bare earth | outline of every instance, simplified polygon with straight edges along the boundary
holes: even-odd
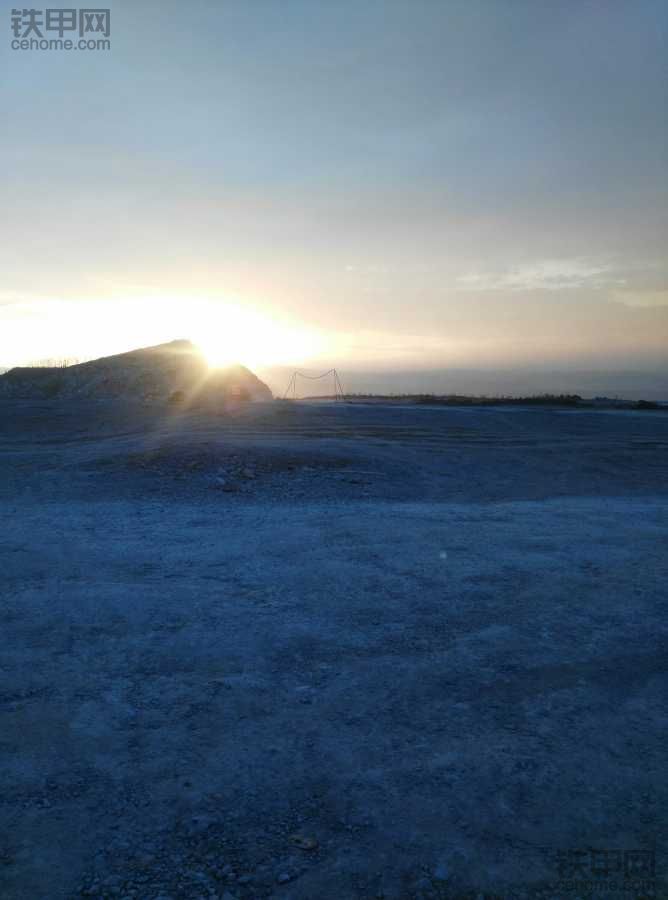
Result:
[[[667,897],[668,835],[668,590],[668,413],[409,407],[355,404],[260,403],[226,416],[95,401],[6,402],[0,403],[0,579],[0,894],[1,900],[76,897],[249,898],[583,898],[589,881],[601,898]],[[624,865],[633,879],[623,894]]]

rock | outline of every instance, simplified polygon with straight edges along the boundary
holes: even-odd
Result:
[[[299,834],[295,834],[290,837],[290,840],[294,845],[303,850],[310,851],[317,849],[319,845],[317,840],[312,837]]]

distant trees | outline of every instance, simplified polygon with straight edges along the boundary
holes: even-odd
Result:
[[[62,358],[47,358],[35,361],[29,362],[26,367],[31,368],[66,368],[70,366],[79,364],[80,362],[79,358],[69,357]]]
[[[432,394],[391,394],[385,395],[377,394],[349,393],[344,396],[348,399],[386,400],[431,405],[504,405],[508,404],[523,405],[544,405],[575,406],[583,402],[582,396],[575,394],[555,394],[547,393],[539,395],[522,396],[518,397],[514,396],[461,395],[453,394],[446,395]],[[331,397],[310,399],[334,399]]]

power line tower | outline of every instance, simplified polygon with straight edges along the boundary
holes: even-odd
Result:
[[[311,375],[295,370],[292,374],[283,399],[298,399],[297,394],[297,377],[309,380],[317,380],[329,377],[332,379],[333,389],[333,397],[335,401],[345,401],[344,392],[336,369],[334,368],[318,375]]]

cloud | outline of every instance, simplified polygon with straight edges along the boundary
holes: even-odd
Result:
[[[662,290],[630,290],[616,291],[613,296],[614,300],[627,306],[635,308],[648,308],[668,306],[668,289]]]
[[[548,259],[520,265],[501,271],[469,272],[459,276],[455,281],[460,289],[468,291],[493,291],[497,290],[514,291],[589,289],[598,289],[625,284],[625,279],[616,277],[612,266],[579,258],[572,259]]]
[[[44,299],[38,296],[14,290],[0,290],[0,307],[19,307],[24,308]]]

